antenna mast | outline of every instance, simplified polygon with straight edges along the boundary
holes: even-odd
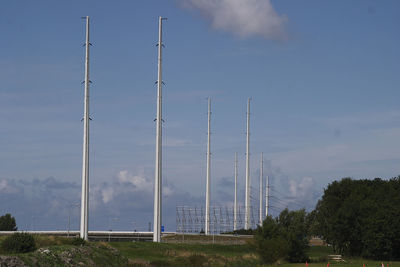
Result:
[[[260,168],[260,184],[259,191],[260,189],[259,196],[259,202],[260,200],[259,207],[259,225],[262,226],[263,216],[263,154],[261,151]]]
[[[246,142],[246,181],[245,202],[245,228],[246,230],[250,228],[250,146],[249,148],[250,142],[250,102],[251,98],[248,98],[247,109],[247,121]]]
[[[237,230],[237,162],[238,164],[237,157],[237,152],[235,152],[234,172],[234,224],[233,229],[234,231]]]
[[[208,98],[208,122],[207,143],[207,171],[206,178],[206,208],[205,229],[205,234],[208,235],[210,234],[210,216],[209,212],[210,212],[209,208],[210,202],[210,155],[210,141],[211,111],[211,98]]]
[[[156,149],[155,172],[155,180],[154,203],[154,217],[153,228],[154,226],[153,235],[153,242],[161,242],[161,217],[162,195],[162,83],[163,85],[162,76],[162,49],[163,45],[162,40],[162,21],[166,19],[166,18],[159,17],[159,32],[158,53],[158,69],[157,92],[157,113],[156,124],[157,122],[156,131]]]
[[[266,218],[268,215],[269,199],[269,176],[266,176],[266,197],[265,214]]]
[[[89,41],[89,16],[83,17],[83,19],[86,19],[86,40],[85,44],[86,48],[85,65],[85,78],[84,82],[85,86],[84,93],[84,115],[83,119],[84,125],[83,147],[82,180],[81,210],[80,238],[81,236],[84,240],[88,240],[88,212],[89,204],[88,206],[89,198],[89,119],[89,81],[89,46],[91,45]]]

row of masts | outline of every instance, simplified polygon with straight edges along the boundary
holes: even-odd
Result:
[[[161,242],[161,222],[162,192],[162,109],[162,50],[163,46],[162,39],[162,21],[166,19],[166,18],[159,17],[159,40],[157,45],[158,47],[158,68],[157,91],[157,116],[156,120],[157,124],[156,129],[156,148],[155,171],[155,180],[154,205],[153,242]],[[88,241],[88,221],[89,199],[89,123],[90,119],[89,114],[89,86],[90,82],[89,77],[89,48],[91,44],[89,40],[89,16],[83,17],[86,21],[86,38],[85,45],[86,49],[85,62],[84,98],[84,112],[83,121],[84,125],[83,136],[83,147],[82,180],[81,205],[80,237]]]
[[[245,195],[245,222],[244,229],[250,229],[251,221],[251,202],[250,198],[251,194],[250,163],[250,104],[251,98],[248,98],[247,104],[246,135],[246,160]],[[211,158],[210,160],[211,153],[210,149],[211,145],[210,134],[211,136],[211,98],[208,98],[208,112],[207,151],[206,176],[206,190],[205,233],[206,235],[210,234],[210,187],[211,165]],[[237,230],[237,209],[238,205],[237,200],[237,190],[238,166],[237,152],[235,152],[234,167],[234,208],[233,231]],[[260,165],[259,196],[259,225],[262,225],[264,216],[263,213],[264,206],[263,205],[263,171],[263,153],[261,153]],[[269,179],[267,175],[266,179],[265,196],[265,217],[268,217],[269,183]]]
[[[154,196],[154,205],[153,242],[161,242],[162,223],[161,219],[162,203],[162,111],[162,50],[163,46],[162,37],[162,22],[167,18],[159,17],[158,61],[157,98],[156,137],[156,144]],[[89,38],[89,16],[83,17],[86,21],[86,37],[85,46],[86,50],[85,61],[84,102],[84,112],[83,121],[84,125],[83,138],[82,182],[81,211],[80,237],[86,240],[88,239],[88,220],[89,198],[89,123],[90,119],[89,106],[89,86],[90,82],[89,75],[89,48],[91,44]],[[246,143],[246,174],[245,209],[245,229],[249,229],[250,225],[250,129],[250,97],[247,104],[247,120]],[[207,145],[206,207],[205,233],[210,234],[210,190],[211,168],[210,150],[211,146],[211,98],[208,98],[208,122]],[[235,153],[235,158],[234,177],[235,181],[234,198],[234,230],[236,230],[237,224],[237,178],[238,174],[237,169],[237,153]],[[260,180],[260,214],[259,223],[262,224],[262,198],[263,162],[261,153]],[[266,197],[266,217],[268,214],[268,178],[267,176]]]

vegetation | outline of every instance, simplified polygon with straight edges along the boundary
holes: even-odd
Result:
[[[353,256],[362,257],[380,260],[400,259],[400,178],[398,177],[387,181],[377,178],[373,180],[354,180],[347,178],[332,183],[325,189],[323,197],[318,203],[316,209],[311,216],[314,217],[309,224],[310,228],[313,232],[322,236],[334,249],[338,253]]]
[[[229,233],[241,235],[253,235],[255,232],[255,230],[251,229],[240,229],[236,230],[232,232],[227,232]]]
[[[33,251],[36,249],[35,241],[32,235],[25,233],[13,233],[15,234],[11,235],[4,239],[4,240],[1,244],[1,249],[6,252],[13,253],[25,253]]]
[[[278,218],[278,222],[283,229],[283,237],[287,240],[289,245],[288,249],[288,253],[286,259],[290,262],[304,262],[308,260],[306,252],[309,246],[309,239],[306,218],[307,215],[304,209],[296,211],[289,211],[288,209],[284,209],[280,214]]]
[[[15,218],[11,216],[12,215],[8,213],[0,217],[0,231],[16,231],[17,229]]]
[[[262,259],[264,263],[269,264],[273,263],[280,259],[284,258],[290,262],[304,262],[309,259],[306,254],[308,247],[308,242],[306,218],[306,210],[290,211],[286,209],[280,213],[278,218],[274,219],[269,216],[263,221],[262,227],[258,227],[254,237],[256,250]]]
[[[231,245],[209,244],[187,244],[165,243],[137,242],[112,242],[111,245],[115,248],[121,251],[122,255],[130,259],[130,262],[139,266],[222,266],[262,266],[258,257],[253,251],[252,246],[248,245]]]
[[[84,246],[78,245],[73,245],[75,238],[48,236],[34,236],[35,241],[38,249],[28,253],[11,253],[0,251],[0,266],[42,266],[156,266],[221,266],[230,267],[239,266],[243,267],[250,266],[266,266],[254,250],[253,244],[237,245],[194,244],[159,243],[145,242],[86,242]],[[331,267],[362,267],[364,263],[366,267],[374,267],[381,266],[381,262],[356,258],[346,258],[344,262],[334,262],[327,256],[333,253],[331,246],[312,246],[306,252],[309,259],[309,267],[326,267],[328,260]],[[305,263],[289,263],[285,261],[278,261],[278,267],[305,267]],[[400,262],[385,262],[385,266],[400,267]],[[5,237],[0,237],[0,244],[4,241]],[[10,265],[18,261],[19,265]],[[278,221],[274,219],[274,224]]]

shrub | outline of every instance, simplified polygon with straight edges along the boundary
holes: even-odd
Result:
[[[260,240],[256,243],[256,250],[265,264],[272,264],[282,258],[287,254],[288,248],[288,244],[283,238],[277,237],[275,238]]]
[[[33,236],[27,233],[14,233],[13,235],[9,236],[2,242],[1,247],[3,251],[11,253],[24,253],[34,251],[36,246],[35,243]]]
[[[285,257],[288,252],[289,246],[288,242],[284,239],[283,234],[283,227],[275,220],[269,215],[263,222],[262,227],[258,227],[255,233],[254,238],[254,242],[255,248],[257,252],[260,256],[262,260],[265,264],[270,264],[274,263],[278,260]]]
[[[76,237],[71,240],[71,244],[75,246],[81,246],[85,245],[85,241],[86,242],[83,238],[77,237]]]

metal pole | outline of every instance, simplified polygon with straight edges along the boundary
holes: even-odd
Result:
[[[260,168],[260,184],[259,191],[260,189],[259,196],[259,223],[260,227],[262,225],[263,217],[263,153],[261,153]]]
[[[238,164],[237,157],[237,152],[235,152],[235,156],[234,171],[234,205],[234,231],[237,230],[237,162]]]
[[[154,229],[153,234],[153,242],[161,242],[161,225],[162,187],[162,82],[162,49],[163,45],[162,40],[162,21],[166,19],[166,18],[159,17],[159,31],[158,54],[158,69],[157,92],[157,116],[156,123],[157,121],[156,132],[156,149],[155,172],[155,181],[154,204],[154,220],[153,225]]]
[[[249,148],[250,142],[250,102],[251,98],[248,98],[247,109],[247,121],[246,142],[246,180],[245,201],[245,229],[249,229],[250,227],[250,146]]]
[[[266,218],[268,215],[269,199],[269,176],[266,176],[266,198],[265,213]]]
[[[68,226],[67,237],[69,237],[70,229],[70,220],[71,206],[69,206],[68,217]]]
[[[208,235],[210,234],[210,213],[209,207],[210,203],[210,136],[211,116],[211,98],[208,98],[208,122],[207,143],[207,159],[206,188],[206,209],[205,230],[205,234]]]
[[[88,240],[88,222],[89,182],[89,119],[89,68],[89,48],[90,44],[89,39],[89,16],[86,16],[86,40],[85,44],[86,48],[85,67],[85,78],[84,85],[85,83],[84,102],[84,116],[83,120],[84,124],[83,150],[82,186],[81,209],[80,237],[84,239],[84,240]]]

